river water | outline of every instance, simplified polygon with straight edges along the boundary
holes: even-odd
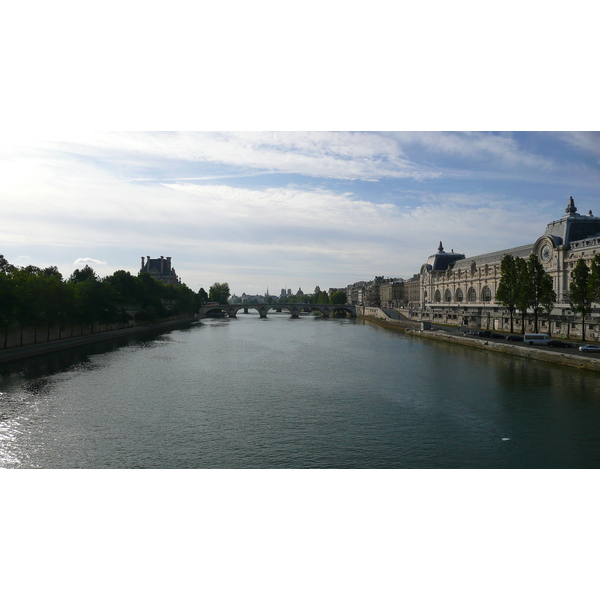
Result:
[[[234,319],[208,319],[182,329],[72,350],[0,367],[0,468],[596,468],[600,466],[600,374],[414,338],[354,320],[308,316],[292,319],[286,314],[269,313],[267,320],[251,313]]]

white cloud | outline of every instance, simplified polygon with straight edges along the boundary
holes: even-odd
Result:
[[[38,140],[38,147],[55,152],[75,153],[80,156],[115,164],[119,163],[120,168],[158,161],[183,161],[197,166],[204,163],[225,165],[241,169],[297,174],[338,179],[372,180],[384,177],[404,178],[411,177],[421,179],[439,176],[438,170],[419,167],[406,158],[398,143],[391,137],[376,133],[326,132],[233,132],[143,133],[109,133]]]
[[[562,132],[559,136],[563,139],[570,145],[594,156],[600,161],[600,132]]]
[[[481,162],[493,161],[498,166],[503,167],[548,170],[556,166],[554,162],[545,157],[525,151],[519,145],[516,139],[510,133],[495,134],[476,132],[400,132],[393,135],[401,145],[420,145],[429,152],[455,159],[468,159],[472,161]]]
[[[108,264],[104,261],[99,260],[91,258],[78,258],[72,263],[75,265],[87,265],[91,264],[96,265],[104,265]]]

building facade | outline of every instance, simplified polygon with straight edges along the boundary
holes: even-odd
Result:
[[[600,218],[593,216],[592,211],[585,215],[579,214],[571,196],[563,217],[548,224],[544,233],[531,244],[467,258],[464,254],[444,251],[441,241],[436,254],[431,255],[426,263],[422,265],[419,276],[419,303],[417,314],[419,318],[456,324],[506,330],[509,320],[507,311],[496,303],[496,294],[500,280],[500,261],[507,254],[526,259],[532,254],[537,255],[546,271],[552,277],[557,299],[554,311],[541,322],[541,329],[555,335],[569,334],[572,329],[577,329],[577,320],[569,305],[569,287],[571,271],[581,257],[589,264],[600,249]],[[593,315],[590,322],[590,329],[598,331],[599,322],[598,315]],[[526,318],[525,329],[530,330],[533,325],[532,320]],[[521,328],[519,320],[516,325]]]

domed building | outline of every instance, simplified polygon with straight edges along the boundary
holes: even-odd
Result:
[[[534,243],[467,258],[464,254],[444,251],[441,241],[437,253],[430,256],[420,270],[420,304],[418,315],[422,319],[503,330],[509,323],[507,311],[496,303],[495,299],[500,277],[500,261],[507,254],[526,259],[533,253],[538,256],[547,273],[552,277],[557,300],[552,316],[554,329],[550,333],[560,333],[561,326],[574,321],[569,304],[569,291],[570,273],[579,258],[584,258],[588,264],[600,249],[600,218],[593,216],[592,211],[585,215],[579,214],[572,196],[561,219],[548,223],[545,231]],[[598,325],[598,317],[590,321],[592,330]],[[549,330],[550,325],[542,322],[542,328]]]

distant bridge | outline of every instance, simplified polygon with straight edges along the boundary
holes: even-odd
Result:
[[[291,314],[291,318],[298,318],[301,312],[319,311],[325,317],[330,317],[335,313],[337,314],[342,313],[351,317],[356,317],[356,307],[352,305],[308,304],[290,303],[292,304],[263,304],[237,304],[233,305],[227,304],[222,305],[214,304],[210,304],[202,306],[199,311],[199,317],[222,315],[224,313],[231,318],[236,318],[237,314],[240,310],[247,314],[251,310],[258,311],[260,318],[266,318],[269,311],[273,310],[278,312],[287,311]]]

